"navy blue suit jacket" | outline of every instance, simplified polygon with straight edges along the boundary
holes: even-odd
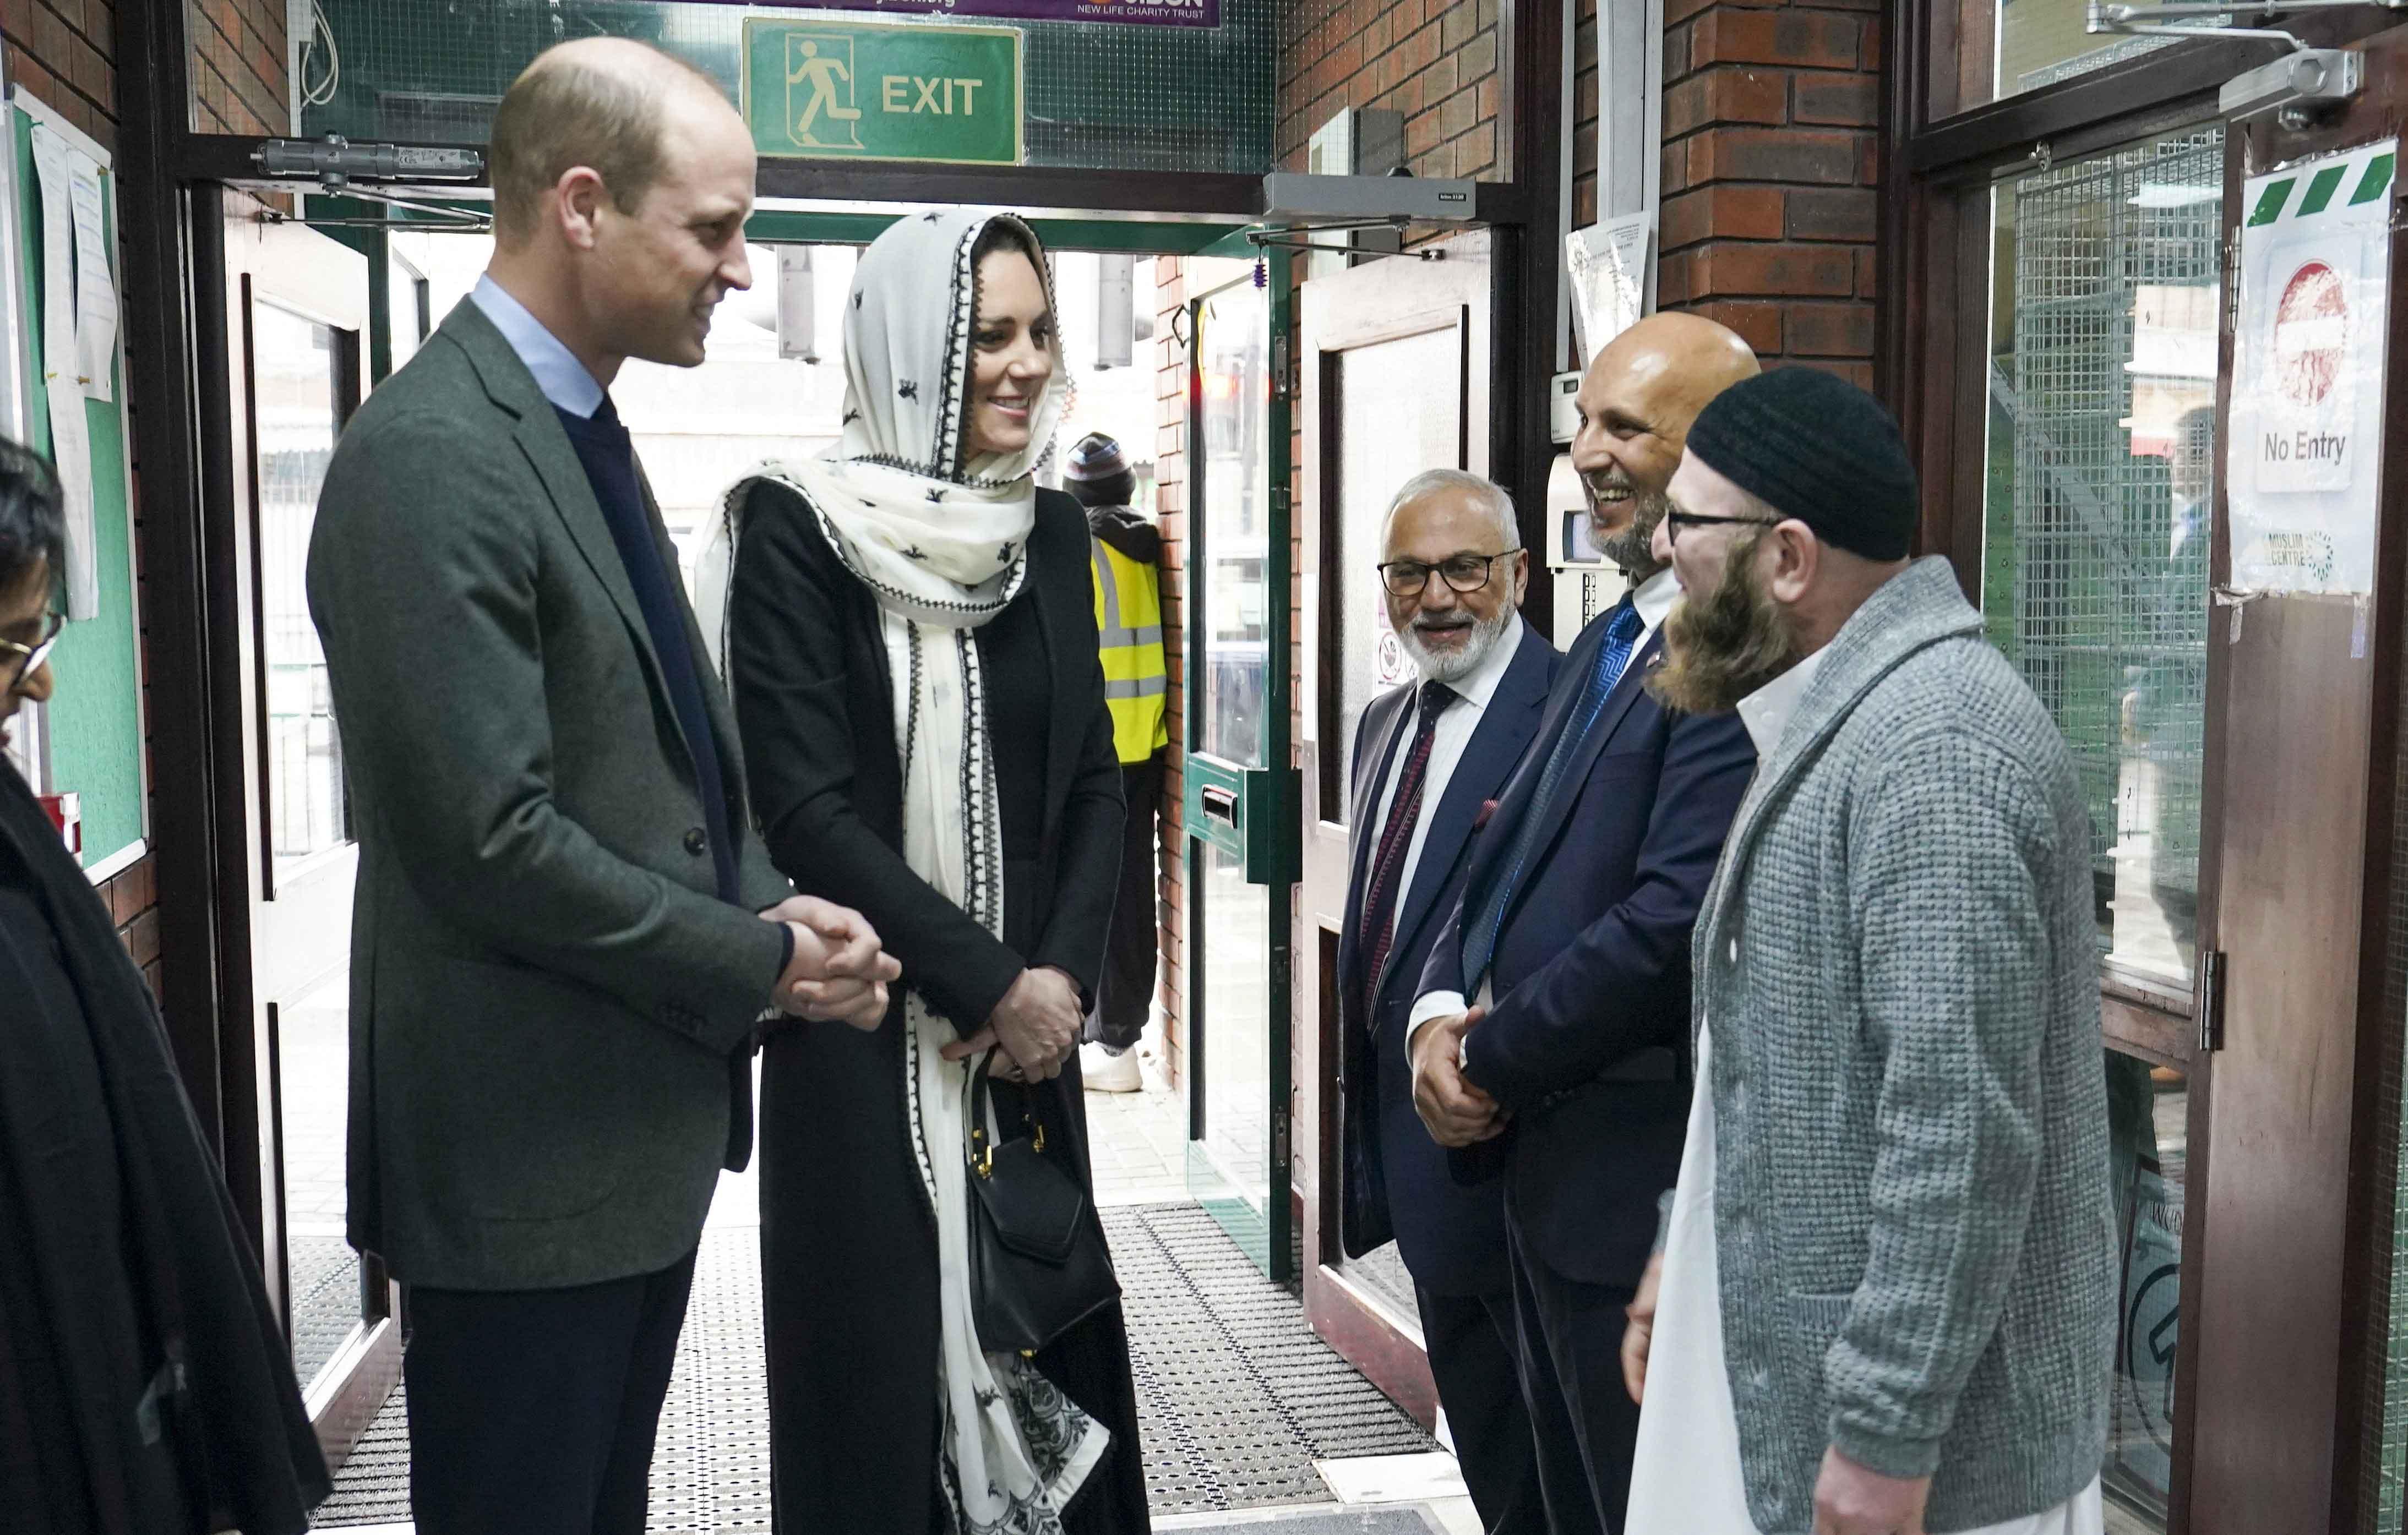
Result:
[[[1380,837],[1380,800],[1397,758],[1412,740],[1417,686],[1399,687],[1371,703],[1358,722],[1350,778],[1351,873],[1339,955],[1342,1043],[1341,1077],[1344,1191],[1340,1239],[1349,1257],[1359,1257],[1393,1238],[1415,1280],[1435,1294],[1476,1294],[1506,1288],[1501,1185],[1495,1179],[1466,1186],[1451,1175],[1445,1150],[1432,1141],[1412,1107],[1403,1028],[1430,947],[1446,930],[1483,806],[1494,803],[1539,727],[1560,656],[1536,628],[1526,624],[1518,647],[1441,794],[1423,806],[1429,824],[1412,882],[1399,902],[1389,961],[1369,1015],[1363,1002],[1368,958],[1360,928],[1371,858]]]
[[[1526,1246],[1565,1277],[1598,1285],[1635,1286],[1654,1244],[1658,1196],[1676,1181],[1689,1101],[1690,938],[1705,892],[1755,766],[1754,746],[1736,715],[1683,716],[1663,708],[1642,685],[1663,652],[1660,628],[1634,656],[1566,779],[1505,915],[1489,972],[1496,1007],[1466,1035],[1467,1078],[1514,1113],[1506,1135],[1454,1155],[1455,1175],[1476,1180],[1505,1165],[1509,1208]],[[1602,616],[1584,631],[1559,669],[1541,730],[1470,854],[1461,898],[1414,990],[1464,992],[1463,928],[1498,886],[1548,759],[1596,663],[1607,625]]]

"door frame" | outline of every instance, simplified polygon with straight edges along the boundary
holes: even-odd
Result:
[[[224,1083],[227,1105],[256,1129],[242,1168],[228,1155],[229,1180],[244,1190],[270,1302],[290,1344],[294,1324],[285,1201],[280,1002],[261,973],[253,945],[279,889],[270,846],[270,778],[266,760],[265,618],[260,491],[255,480],[259,424],[251,414],[255,362],[253,306],[265,304],[336,332],[337,431],[364,395],[381,273],[364,252],[299,224],[263,222],[264,204],[232,193],[221,202],[215,294],[227,344],[220,386],[225,427],[214,446],[215,472],[204,486],[204,505],[214,507],[211,585],[223,590],[239,619],[218,640],[234,662],[224,704],[236,723],[223,766],[227,785],[243,802],[243,817],[222,824],[221,918],[232,942],[228,979],[238,979],[250,1023],[250,1073]],[[313,1380],[303,1380],[305,1405],[331,1465],[345,1459],[401,1374],[399,1293],[376,1255],[363,1254],[359,1321]],[[357,846],[347,842],[284,875],[295,888],[343,879],[357,867]],[[348,922],[327,937],[348,952]],[[314,982],[295,974],[287,995]],[[330,962],[316,980],[340,967]]]
[[[1303,632],[1312,641],[1296,748],[1303,783],[1301,919],[1307,952],[1317,956],[1320,982],[1300,998],[1298,1081],[1312,1087],[1299,1098],[1297,1179],[1302,1192],[1304,1303],[1314,1331],[1427,1428],[1434,1427],[1439,1403],[1418,1317],[1405,1315],[1343,1272],[1340,1238],[1343,1176],[1340,1017],[1333,973],[1350,879],[1353,829],[1347,825],[1345,769],[1353,743],[1326,739],[1328,704],[1340,694],[1343,640],[1332,627],[1343,612],[1340,582],[1366,577],[1369,566],[1332,551],[1332,535],[1343,518],[1335,468],[1341,405],[1330,388],[1337,360],[1345,350],[1459,326],[1464,348],[1459,467],[1487,476],[1498,456],[1491,432],[1497,336],[1489,239],[1471,233],[1446,244],[1439,260],[1390,256],[1308,282],[1301,289],[1300,375]],[[1524,547],[1543,549],[1544,505],[1525,495],[1516,504]],[[1326,778],[1337,774],[1334,805]]]
[[[2202,1047],[2194,988],[2165,988],[2110,972],[2101,977],[2101,1008],[2110,1045],[2183,1070],[2188,1078],[2188,1176],[2179,1281],[2187,1314],[2177,1346],[2170,1530],[2212,1532],[2252,1511],[2201,1477],[2205,1448],[2279,1485],[2286,1528],[2350,1531],[2372,1527],[2384,1468],[2379,1465],[2400,1145],[2402,987],[2384,953],[2408,897],[2408,847],[2397,820],[2402,646],[2408,635],[2401,571],[2408,448],[2397,425],[2386,433],[2376,591],[2369,618],[2369,714],[2358,744],[2361,792],[2344,813],[2363,821],[2345,839],[2363,884],[2336,913],[2357,955],[2314,1017],[2284,1021],[2316,1031],[2327,1085],[2292,1102],[2296,1119],[2316,1117],[2347,1152],[2310,1179],[2252,1179],[2255,1214],[2218,1207],[2214,1196],[2240,1175],[2214,1151],[2216,1114],[2267,1095],[2263,1057]],[[1992,186],[2037,163],[2063,163],[2217,119],[2217,89],[2233,76],[2279,56],[2276,45],[2218,37],[2180,42],[2039,90],[1966,107],[1961,82],[1991,67],[1977,0],[1888,0],[1878,250],[1876,390],[1898,415],[1922,472],[1923,507],[1917,551],[1948,556],[1968,593],[1981,592]],[[2296,1249],[2272,1243],[2252,1255],[2235,1219],[2258,1223],[2285,1201],[2305,1204],[2341,1235],[2331,1258],[2342,1280],[2301,1311],[2286,1305],[2281,1334],[2314,1356],[2302,1368],[2295,1346],[2277,1373],[2312,1383],[2306,1411],[2296,1393],[2214,1388],[2217,1361],[2200,1357],[2214,1297],[2237,1284],[2264,1295],[2262,1275],[2294,1267]],[[2225,947],[2237,932],[2235,901],[2272,898],[2233,888],[2223,866],[2230,788],[2252,769],[2234,755],[2229,610],[2211,611],[2198,942],[2202,955]],[[2315,47],[2408,42],[2401,16],[2367,9],[2288,16],[2280,24]],[[2389,365],[2396,378],[2408,353],[2408,305],[2401,304],[2402,237],[2394,231]],[[2226,1043],[2250,1028],[2249,1001],[2228,968]],[[2226,227],[2240,216],[2239,125],[2228,136]],[[2219,347],[2218,428],[2227,425],[2232,343],[2229,307]],[[2382,132],[2359,115],[2382,87],[2372,78],[2353,113],[2361,143]],[[2255,603],[2244,629],[2262,642],[2271,603]],[[2229,570],[2222,531],[2214,540],[2215,579]],[[2267,1407],[2279,1399],[2288,1417],[2267,1433]],[[2215,526],[2227,527],[2220,473]]]
[[[1265,657],[1261,767],[1229,762],[1198,749],[1207,738],[1209,604],[1204,586],[1212,558],[1203,380],[1205,307],[1212,298],[1254,280],[1241,277],[1187,297],[1186,489],[1184,720],[1181,753],[1182,866],[1186,872],[1184,955],[1188,1178],[1210,1175],[1201,1144],[1211,1126],[1207,1104],[1211,1067],[1208,902],[1199,874],[1215,842],[1204,806],[1207,788],[1234,792],[1236,839],[1249,883],[1267,886],[1267,1198],[1257,1231],[1254,1213],[1211,1198],[1200,1201],[1276,1284],[1295,1278],[1295,929],[1297,829],[1292,681],[1297,662],[1289,597],[1293,590],[1292,433],[1293,371],[1289,363],[1294,296],[1290,253],[1275,247],[1259,254],[1269,388],[1264,413],[1267,498],[1263,576]]]

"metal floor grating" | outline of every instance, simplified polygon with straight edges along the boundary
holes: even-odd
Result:
[[[1299,1300],[1263,1276],[1202,1209],[1193,1205],[1147,1205],[1103,1211],[1127,1311],[1151,1507],[1156,1514],[1229,1511],[1328,1499],[1315,1459],[1429,1452],[1435,1443],[1419,1427],[1310,1330]],[[706,1232],[689,1316],[663,1418],[652,1474],[652,1530],[747,1534],[769,1530],[767,1434],[756,1229],[737,1228]],[[398,1388],[337,1478],[337,1491],[314,1521],[322,1527],[398,1522],[408,1518],[407,1419]]]

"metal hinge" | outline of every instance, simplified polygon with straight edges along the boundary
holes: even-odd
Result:
[[[1274,1109],[1271,1125],[1272,1144],[1272,1158],[1275,1165],[1286,1165],[1289,1160],[1290,1115],[1286,1108]]]
[[[2219,950],[2200,952],[2199,980],[2196,991],[2196,1013],[2199,1029],[2198,1048],[2200,1054],[2214,1053],[2224,1049],[2224,988],[2226,954]]]
[[[2221,280],[2223,284],[2228,334],[2237,334],[2239,328],[2242,232],[2237,221],[2225,239]]]

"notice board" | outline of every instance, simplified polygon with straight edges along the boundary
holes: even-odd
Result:
[[[117,185],[108,152],[21,88],[11,92],[9,193],[16,238],[14,280],[22,296],[14,371],[22,403],[15,424],[31,447],[58,462],[50,397],[53,387],[79,391],[88,438],[91,499],[92,616],[68,622],[50,661],[56,691],[39,724],[38,790],[79,795],[82,825],[82,861],[88,874],[102,878],[136,860],[147,847],[148,813],[140,661],[122,326],[101,354],[108,377],[105,391],[84,386],[76,358],[52,359],[44,335],[51,304],[73,306],[74,292],[49,292],[44,200],[35,160],[35,130],[37,123],[98,164],[103,250],[111,289],[117,283]]]

